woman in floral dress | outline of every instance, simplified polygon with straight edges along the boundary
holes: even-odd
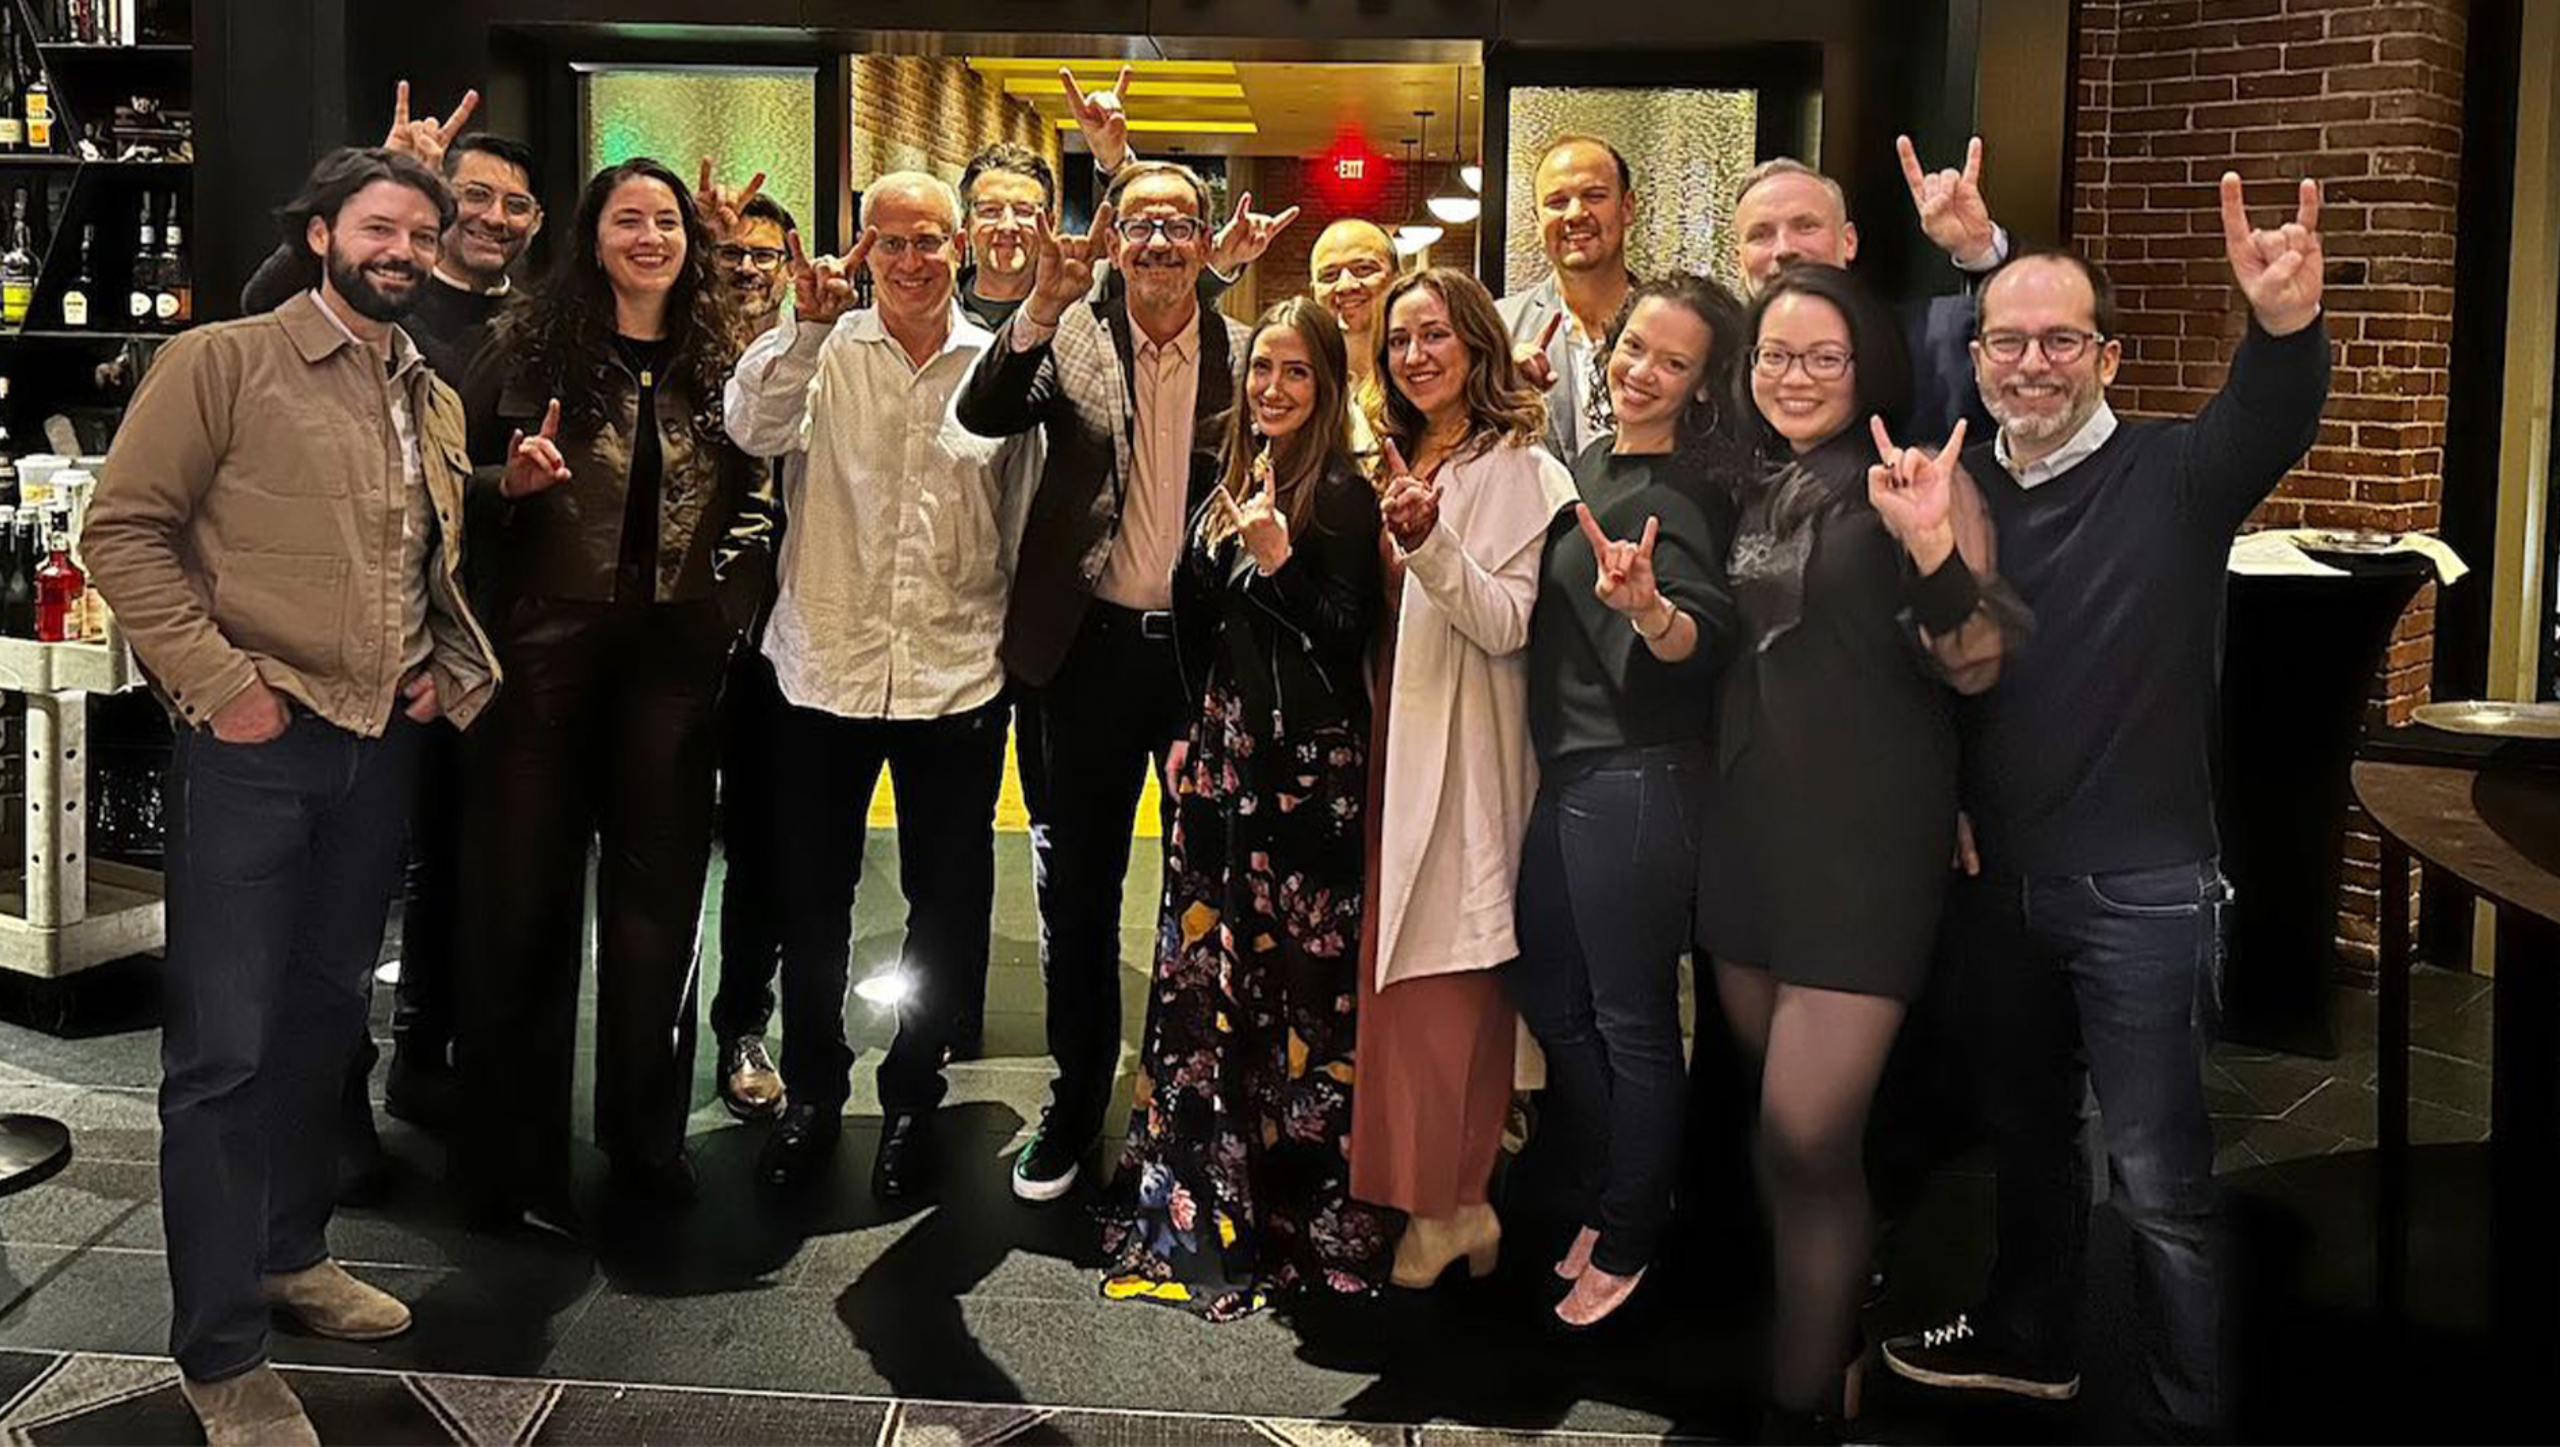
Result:
[[[1384,1270],[1390,1218],[1348,1196],[1369,712],[1360,665],[1379,608],[1378,503],[1351,452],[1341,328],[1312,302],[1293,298],[1264,313],[1251,338],[1247,379],[1207,500],[1192,519],[1174,597],[1180,657],[1198,708],[1166,771],[1173,809],[1156,961],[1128,1141],[1104,1209],[1105,1297],[1172,1303],[1214,1320],[1239,1318],[1293,1289],[1367,1294]]]

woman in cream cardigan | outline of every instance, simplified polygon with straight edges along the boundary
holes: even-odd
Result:
[[[1390,1278],[1399,1286],[1427,1287],[1461,1257],[1479,1277],[1493,1269],[1501,1230],[1486,1194],[1510,1100],[1518,1025],[1497,970],[1515,956],[1513,891],[1537,779],[1527,721],[1525,651],[1547,525],[1575,496],[1570,474],[1542,448],[1543,401],[1519,375],[1492,299],[1470,275],[1436,267],[1400,279],[1386,295],[1380,343],[1383,547],[1390,605],[1372,676],[1379,738],[1372,747],[1370,886],[1364,916],[1352,1149],[1352,1194],[1409,1217]]]

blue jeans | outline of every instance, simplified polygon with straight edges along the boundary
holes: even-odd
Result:
[[[340,1089],[365,1021],[369,983],[403,861],[422,727],[395,715],[384,738],[362,739],[297,708],[285,733],[261,745],[226,744],[199,730],[179,729],[165,786],[167,949],[160,1099],[162,1200],[173,1305],[171,1352],[188,1378],[214,1382],[265,1360],[269,1317],[260,1276],[308,1268],[328,1255],[324,1234],[335,1203]]]
[[[2218,1375],[2220,1290],[2214,1255],[2218,1212],[2203,1071],[2218,1012],[2223,919],[2230,894],[2214,859],[2078,877],[1987,873],[1958,892],[1964,959],[1960,1006],[1974,1038],[1997,1160],[1997,1258],[1979,1327],[2040,1364],[2076,1366],[2091,1182],[2080,1140],[2084,1086],[2093,1084],[2103,1128],[2112,1202],[2132,1231],[2144,1425],[2176,1437],[2212,1433],[2221,1426]]]

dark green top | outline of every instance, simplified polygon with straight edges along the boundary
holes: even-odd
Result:
[[[1561,512],[1548,531],[1528,648],[1530,726],[1542,764],[1578,753],[1709,739],[1713,728],[1713,680],[1735,640],[1736,616],[1724,569],[1732,516],[1723,486],[1692,459],[1667,455],[1616,455],[1605,437],[1586,450],[1572,467],[1578,493],[1608,537],[1629,542],[1640,538],[1649,517],[1660,521],[1653,561],[1658,589],[1700,626],[1699,645],[1687,659],[1672,665],[1657,660],[1626,618],[1596,598],[1597,561],[1572,509]]]

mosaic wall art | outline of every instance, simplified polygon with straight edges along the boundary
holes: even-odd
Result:
[[[586,123],[585,154],[589,174],[634,156],[654,156],[693,185],[701,157],[713,158],[724,183],[741,184],[759,169],[768,176],[764,191],[804,221],[813,212],[815,195],[816,71],[806,68],[702,67],[596,67],[583,72]]]
[[[1628,247],[1629,263],[1641,276],[1676,269],[1710,274],[1730,286],[1739,282],[1730,239],[1724,234],[1733,186],[1756,161],[1757,94],[1749,90],[1521,87],[1510,92],[1509,137],[1511,172],[1505,190],[1508,213],[1505,282],[1507,292],[1534,286],[1549,269],[1541,249],[1532,176],[1540,154],[1551,139],[1567,133],[1588,133],[1607,139],[1625,155],[1635,175],[1642,208]]]

